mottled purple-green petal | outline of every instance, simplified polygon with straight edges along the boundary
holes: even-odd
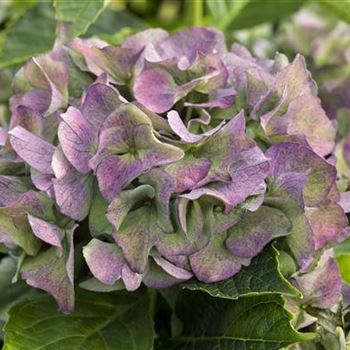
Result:
[[[96,75],[106,72],[112,81],[116,83],[122,85],[128,83],[131,79],[133,74],[133,70],[141,54],[140,50],[131,48],[123,48],[116,46],[107,46],[103,48],[92,47],[88,49],[89,51],[85,57],[85,59],[91,60],[98,69],[92,73]]]
[[[269,116],[269,121],[263,123],[264,128],[268,134],[272,139],[280,134],[295,135],[304,135],[315,152],[320,155],[324,156],[330,153],[334,147],[335,129],[322,108],[320,101],[316,96],[316,88],[315,84],[306,68],[305,60],[302,56],[297,55],[293,62],[288,65],[277,73],[274,78],[274,90],[281,98],[283,95],[283,102],[277,111]],[[266,115],[261,118],[266,118]]]
[[[155,191],[153,187],[148,185],[143,185],[131,190],[124,190],[112,201],[108,207],[108,210],[106,214],[107,219],[112,223],[116,230],[118,230],[128,213],[135,204],[140,201],[146,199],[152,199],[155,195]]]
[[[220,129],[217,133],[207,138],[203,144],[198,147],[192,152],[194,157],[199,158],[207,159],[211,161],[211,167],[205,179],[198,184],[199,187],[209,182],[221,180],[226,181],[230,180],[229,167],[234,163],[239,164],[239,158],[242,151],[252,149],[256,149],[256,155],[261,155],[262,153],[258,149],[254,141],[248,138],[245,134],[245,120],[243,112],[242,111]],[[221,152],[216,152],[220,144]]]
[[[124,41],[121,46],[125,48],[129,48],[140,49],[144,48],[147,45],[152,44],[154,45],[162,41],[168,37],[169,36],[168,32],[162,29],[158,28],[151,28],[153,29],[148,29],[127,37]]]
[[[229,88],[225,89],[219,89],[212,91],[209,95],[209,101],[207,102],[197,103],[185,102],[184,105],[189,107],[214,108],[219,108],[224,109],[228,108],[232,106],[234,102],[234,98],[237,93],[235,89],[233,88]]]
[[[91,174],[83,175],[74,170],[71,171],[61,178],[53,180],[56,201],[62,213],[76,220],[81,221],[87,216],[90,208],[93,191],[93,178]]]
[[[301,292],[303,296],[302,303],[308,305],[318,308],[329,309],[336,304],[340,297],[342,284],[338,266],[335,260],[326,252],[315,269],[309,273],[295,277],[294,281],[297,287]]]
[[[157,224],[166,232],[173,232],[173,227],[170,217],[170,200],[171,196],[174,191],[175,187],[175,183],[173,179],[167,172],[160,168],[154,168],[139,178],[140,182],[151,185],[155,190],[155,197],[154,199],[157,212]]]
[[[265,196],[265,203],[273,207],[281,210],[289,219],[292,225],[292,229],[290,233],[286,238],[287,243],[296,260],[300,270],[304,272],[308,270],[312,262],[315,251],[315,246],[312,229],[309,222],[306,217],[304,208],[295,198],[288,193],[282,191],[280,192],[275,190],[270,193],[270,196]]]
[[[47,108],[46,113],[50,114],[65,106],[68,99],[68,71],[64,64],[54,59],[49,55],[43,55],[37,58],[33,58],[24,66],[24,73],[31,86],[37,90],[43,90],[49,92],[49,99],[47,102]]]
[[[291,172],[303,174],[307,176],[307,181],[303,190],[304,201],[307,206],[315,206],[326,198],[336,178],[336,171],[334,167],[315,153],[308,147],[294,143],[282,143],[271,146],[266,153],[266,156],[271,159],[271,169],[270,173],[272,177],[277,178],[286,172]]]
[[[139,175],[143,170],[141,161],[137,160],[128,159],[128,157],[110,156],[101,162],[98,166],[96,170],[96,174],[99,185],[99,189],[106,200],[110,202],[117,196],[125,185],[130,181]]]
[[[53,224],[29,214],[28,215],[28,220],[33,232],[36,237],[45,242],[51,245],[62,249],[61,241],[63,237],[63,230],[56,225]]]
[[[92,274],[100,281],[108,285],[112,285],[121,277],[122,273],[122,269],[125,263],[121,249],[117,245],[113,243],[109,243],[101,241],[97,239],[92,239],[83,249],[83,254],[86,261]]]
[[[29,214],[48,220],[54,220],[53,207],[53,201],[42,193],[34,191],[28,191],[18,198],[15,204],[5,207],[0,207],[0,220],[1,224],[0,229],[0,234],[3,238],[2,241],[7,241],[20,247],[29,255],[36,255],[40,249],[41,243],[34,235],[29,224],[27,215]]]
[[[135,272],[131,270],[127,263],[125,264],[122,269],[122,278],[125,285],[126,290],[131,291],[133,291],[139,288],[141,284],[143,275]]]
[[[171,58],[180,58],[184,56],[191,62],[193,62],[198,54],[210,55],[215,54],[221,54],[227,51],[224,35],[216,30],[211,28],[199,27],[193,27],[175,34],[164,40],[156,47],[162,58],[162,59]]]
[[[253,212],[247,211],[239,222],[228,230],[228,237],[226,241],[226,245],[231,252],[237,256],[243,258],[252,258],[261,252],[268,242],[276,238],[288,235],[291,231],[291,222],[283,212],[277,209],[265,206],[261,206],[257,211]]]
[[[65,313],[69,313],[73,311],[74,307],[74,255],[73,234],[75,227],[73,227],[66,230],[66,241],[65,254],[57,254],[57,248],[53,247],[46,250],[34,257],[26,258],[21,269],[22,278],[26,280],[27,283],[33,287],[43,289],[52,295],[56,300],[61,310]]]
[[[90,166],[95,170],[101,192],[105,198],[109,201],[113,200],[126,184],[142,173],[147,171],[153,167],[170,163],[182,158],[184,154],[182,150],[174,146],[159,141],[155,136],[151,126],[151,122],[145,113],[133,105],[127,104],[121,107],[106,120],[100,135],[100,144],[97,154],[90,160]]]
[[[63,151],[65,155],[72,165],[81,173],[85,174],[90,171],[88,163],[93,156],[94,148],[97,148],[97,134],[92,124],[83,116],[79,110],[73,107],[69,107],[66,113],[61,114],[62,121],[59,126],[58,131],[58,138]]]
[[[28,107],[20,105],[15,109],[11,115],[10,130],[17,126],[20,126],[36,135],[41,137],[43,136],[44,120],[43,116],[38,112]]]
[[[0,219],[1,223],[0,232],[0,237],[2,243],[9,247],[19,246],[29,255],[36,255],[39,250],[41,245],[39,240],[34,236],[29,225],[26,213],[24,208],[20,206],[13,207],[4,207],[0,208]]]
[[[206,177],[208,173],[211,166],[211,161],[206,159],[198,159],[194,157],[190,154],[186,154],[182,159],[169,165],[165,168],[168,173],[172,176],[175,181],[175,192],[183,192],[190,189],[194,188],[198,183]]]
[[[333,241],[336,242],[338,237],[342,232],[344,228],[348,225],[348,221],[346,216],[342,208],[338,204],[330,202],[329,204],[320,206],[316,208],[307,208],[305,212],[307,218],[309,222],[313,232],[313,236],[315,243],[315,248],[319,249],[325,246]]]
[[[168,288],[181,282],[181,280],[179,280],[174,277],[163,270],[160,266],[155,263],[153,259],[151,259],[146,273],[144,274],[143,278],[143,282],[147,287],[152,288]]]
[[[210,242],[202,249],[196,253],[190,256],[190,262],[192,270],[196,277],[202,282],[209,283],[217,282],[234,276],[241,268],[243,259],[241,259],[230,252],[225,245],[226,233],[213,236]]]
[[[158,242],[160,233],[155,224],[157,217],[155,210],[148,206],[143,206],[130,212],[126,217],[119,228],[112,236],[123,251],[124,256],[130,267],[133,271],[141,274],[145,272],[147,267],[148,258],[152,247]]]
[[[99,83],[95,83],[89,87],[84,98],[82,103],[81,112],[84,116],[91,124],[95,126],[96,130],[99,130],[102,125],[104,121],[120,104],[119,96],[116,90],[110,86],[105,84]]]
[[[255,147],[243,152],[238,156],[236,162],[231,164],[229,167],[229,172],[231,179],[226,182],[215,182],[202,187],[197,188],[193,190],[188,194],[184,195],[187,198],[194,200],[206,195],[212,196],[221,200],[227,205],[227,208],[232,208],[239,204],[243,203],[249,196],[259,193],[265,188],[265,182],[264,182],[269,170],[269,166],[268,159],[263,154],[258,147]]]
[[[319,100],[313,96],[304,95],[290,102],[287,112],[280,116],[271,116],[267,124],[262,124],[273,142],[275,139],[278,143],[278,137],[283,134],[290,135],[304,135],[315,152],[320,155],[324,156],[330,153],[334,146],[335,130],[322,108]]]
[[[30,181],[27,177],[8,176],[0,175],[0,206],[8,206],[14,204],[19,200],[21,196],[32,188]]]
[[[52,159],[55,149],[55,147],[39,137],[31,133],[20,126],[18,126],[13,129],[9,131],[10,137],[10,141],[12,146],[18,155],[31,166],[35,169],[45,174],[54,174],[51,165]]]

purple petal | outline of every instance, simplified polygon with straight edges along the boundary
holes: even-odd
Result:
[[[0,147],[6,146],[5,145],[8,138],[8,128],[2,127],[0,127]]]
[[[155,113],[162,113],[170,109],[174,105],[177,100],[177,86],[172,76],[165,70],[159,68],[157,69],[151,69],[143,71],[137,78],[134,84],[133,90],[135,98],[142,104]]]
[[[350,211],[350,191],[346,191],[348,192],[341,192],[340,194],[340,198],[339,205],[341,206],[345,213],[349,213]]]
[[[222,33],[214,29],[201,27],[195,27],[176,33],[158,44],[156,48],[163,60],[167,58],[180,58],[184,56],[188,59],[189,62],[193,62],[198,54],[208,55],[225,53],[227,50],[224,37]]]
[[[70,164],[64,154],[60,145],[58,145],[55,150],[52,160],[52,164],[51,164],[55,177],[58,179],[63,177],[69,172],[73,169],[72,165]]]
[[[20,105],[13,112],[11,116],[10,129],[12,129],[17,126],[20,126],[29,131],[37,136],[41,137],[43,134],[44,123],[44,119],[40,113],[28,107]]]
[[[41,219],[28,214],[28,220],[33,232],[36,237],[49,244],[57,247],[62,249],[62,246],[61,242],[63,234],[61,229],[57,226]]]
[[[227,208],[234,207],[239,204],[242,203],[250,196],[260,192],[265,185],[264,181],[269,171],[269,166],[267,158],[263,154],[258,147],[242,152],[236,163],[230,165],[231,181],[227,182],[210,184],[204,187],[192,190],[189,194],[183,196],[194,201],[204,195],[212,196],[221,200],[227,205]]]
[[[91,124],[95,126],[96,130],[99,130],[102,125],[104,121],[120,104],[119,96],[117,92],[112,87],[105,84],[99,83],[95,83],[89,87],[87,91],[84,99],[82,105],[81,112],[84,116]]]
[[[48,174],[43,174],[39,172],[32,168],[31,171],[31,179],[36,188],[40,190],[45,192],[50,193],[52,188],[52,179],[53,179],[52,175]]]
[[[91,174],[83,175],[73,170],[63,177],[53,181],[56,201],[62,213],[76,220],[81,221],[87,216],[89,211],[93,192],[93,185],[92,187],[93,178]]]
[[[187,280],[193,277],[192,273],[184,269],[180,268],[161,257],[155,257],[157,256],[153,257],[153,258],[157,265],[159,266],[166,272],[172,276],[179,280]]]
[[[191,133],[187,128],[176,111],[170,111],[167,115],[168,120],[169,124],[172,129],[181,139],[187,143],[195,143],[201,141],[203,138],[208,137],[214,134],[219,130],[220,130],[224,122],[220,123],[217,127],[214,128],[209,131],[199,135]]]
[[[127,264],[125,264],[122,269],[122,278],[126,288],[126,290],[131,291],[138,289],[141,284],[142,280],[142,274],[139,274],[135,272],[133,272]]]
[[[59,126],[58,131],[58,136],[63,152],[72,165],[81,173],[85,174],[90,171],[88,163],[91,158],[92,158],[94,147],[97,147],[97,135],[93,127],[87,119],[83,116],[79,110],[70,106],[66,113],[61,114],[62,121]]]
[[[53,171],[51,165],[52,160],[55,149],[55,147],[50,144],[42,139],[29,132],[20,126],[18,126],[13,129],[9,131],[11,145],[15,150],[18,155],[26,162],[35,169],[45,174],[53,174]]]
[[[143,170],[142,163],[140,160],[135,160],[137,161],[130,160],[126,157],[111,156],[106,159],[99,164],[96,170],[96,174],[98,181],[100,190],[105,199],[109,202],[111,202],[128,182],[132,180],[140,174],[141,174]]]
[[[37,112],[41,115],[45,113],[48,110],[50,101],[50,91],[36,90],[37,89],[25,93],[22,95],[15,95],[10,99],[11,110],[15,110],[18,106],[24,106],[29,108]]]
[[[154,45],[162,41],[168,37],[168,33],[164,30],[159,28],[154,28],[156,29],[151,28],[153,29],[148,29],[137,33],[131,36],[127,37],[124,41],[121,46],[124,48],[142,49],[146,46],[150,44]]]
[[[122,273],[123,266],[125,265],[125,261],[123,257],[122,252],[116,244],[112,243],[107,243],[96,239],[92,239],[83,249],[83,254],[91,272],[97,279],[103,283],[108,285],[112,285],[121,277]]]

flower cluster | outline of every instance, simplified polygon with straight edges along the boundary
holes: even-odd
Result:
[[[47,54],[30,60],[17,74],[13,86],[10,123],[0,129],[0,242],[10,250],[26,252],[19,271],[28,284],[46,290],[54,296],[63,311],[70,312],[74,305],[74,248],[83,243],[83,255],[93,278],[82,281],[81,286],[93,290],[137,289],[142,282],[149,287],[162,288],[194,278],[206,283],[218,282],[232,277],[258,255],[269,242],[273,241],[294,260],[299,274],[311,272],[315,264],[314,257],[348,236],[347,219],[340,205],[336,181],[336,168],[325,158],[334,150],[335,128],[322,109],[315,84],[306,68],[304,58],[298,54],[291,63],[280,53],[272,60],[257,60],[242,46],[234,45],[228,50],[222,33],[210,28],[192,28],[172,35],[160,29],[150,29],[127,38],[121,46],[110,46],[98,40],[75,39]],[[332,304],[340,296],[336,293],[324,296],[323,305]],[[340,286],[340,279],[336,271],[333,286]],[[336,268],[330,258],[330,267]]]

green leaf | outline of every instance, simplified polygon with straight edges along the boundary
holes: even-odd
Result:
[[[117,11],[113,11],[106,9],[99,17],[90,27],[84,37],[99,36],[102,34],[107,34],[112,35],[117,33],[126,28],[133,28],[136,30],[142,30],[147,28],[148,24],[139,17],[136,16],[132,13],[126,9]]]
[[[232,1],[222,0],[207,0],[207,4],[212,16],[213,16],[214,22],[219,29],[224,31],[232,26],[235,20],[249,3],[251,0]]]
[[[298,10],[306,0],[281,0],[277,2],[274,0],[264,0],[263,2],[260,0],[207,0],[207,5],[213,17],[213,24],[223,31],[238,29],[247,28],[266,22],[278,21]]]
[[[109,1],[110,0],[69,0],[71,1],[63,0],[54,0],[54,5],[56,9],[56,20],[62,22],[68,22],[69,26],[68,33],[65,33],[65,39],[73,38],[80,35],[85,33],[88,29],[91,24],[95,21],[105,8]]]
[[[55,25],[53,9],[52,5],[49,3],[41,3],[30,9],[16,22],[8,29],[3,48],[0,57],[0,68],[22,63],[30,57],[38,55],[48,51],[52,48],[55,38]]]
[[[5,326],[5,338],[3,350],[83,350],[148,350],[152,349],[154,335],[152,322],[150,314],[150,303],[148,295],[120,293],[101,294],[88,292],[80,292],[77,299],[76,311],[69,315],[64,315],[58,311],[55,303],[51,297],[46,295],[27,301],[22,302],[12,308],[9,313],[10,317]]]
[[[341,276],[343,280],[349,284],[350,284],[350,254],[341,254],[343,255],[338,255],[336,259],[338,264]]]
[[[250,349],[277,350],[292,343],[315,339],[313,333],[299,333],[290,325],[291,315],[284,307],[283,299],[276,295],[270,295],[241,298],[236,301],[211,297],[204,293],[195,293],[186,291],[180,295],[176,305],[176,314],[184,325],[184,333],[171,339],[161,340],[157,349],[178,350],[245,350]]]
[[[31,294],[36,292],[22,281],[17,281],[16,283],[12,283],[12,280],[16,273],[17,266],[16,262],[13,258],[9,257],[4,257],[0,263],[0,296],[1,294],[0,303],[0,320],[3,315],[8,309],[11,305],[20,300],[24,297]]]
[[[286,294],[294,296],[298,296],[299,292],[284,278],[280,271],[277,258],[279,254],[277,250],[272,246],[268,246],[265,250],[252,260],[251,264],[247,267],[242,268],[240,272],[230,279],[217,283],[207,284],[196,281],[191,281],[183,284],[182,287],[186,289],[203,291],[215,297],[230,299],[237,299],[242,296],[248,296],[260,294],[269,294],[273,293],[282,294]]]
[[[342,279],[349,284],[350,284],[350,237],[343,242],[336,247],[335,247],[334,251],[335,255],[339,268]]]
[[[318,2],[328,10],[330,11],[340,19],[350,23],[350,0],[343,0],[339,1],[335,0],[318,0]]]

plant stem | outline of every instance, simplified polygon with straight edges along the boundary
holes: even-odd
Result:
[[[150,312],[153,319],[156,311],[157,294],[157,292],[156,290],[152,288],[148,288],[147,290],[150,300]]]
[[[201,26],[203,23],[203,0],[189,0],[187,4],[189,4],[187,8],[190,22],[190,25],[197,26]]]

